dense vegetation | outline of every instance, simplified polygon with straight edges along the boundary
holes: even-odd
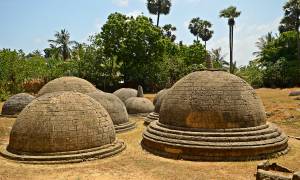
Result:
[[[88,44],[80,43],[71,40],[70,34],[65,29],[54,34],[55,39],[49,40],[49,48],[44,49],[42,53],[37,50],[27,54],[20,50],[0,49],[0,100],[6,99],[9,95],[23,91],[36,93],[42,85],[55,78],[67,75],[77,76],[88,80],[104,91],[112,91],[123,86],[135,88],[141,84],[147,92],[156,91],[172,84],[188,73],[206,68],[206,63],[213,63],[215,68],[221,68],[232,72],[243,78],[256,87],[286,87],[300,85],[299,34],[299,0],[289,0],[284,7],[285,15],[279,26],[280,35],[269,33],[258,40],[257,45],[259,51],[254,53],[256,57],[249,65],[237,68],[231,56],[229,64],[226,60],[219,47],[210,51],[206,50],[206,42],[213,36],[212,24],[205,20],[201,20],[198,16],[190,21],[189,30],[197,38],[192,45],[185,45],[180,41],[176,42],[175,27],[169,23],[159,28],[159,18],[160,14],[168,14],[171,6],[170,1],[163,0],[149,1],[147,5],[150,12],[159,16],[155,26],[151,19],[145,16],[131,17],[118,13],[111,13],[100,32],[90,37]],[[220,12],[220,17],[227,17],[232,40],[234,19],[241,14],[233,6]],[[230,42],[230,51],[232,55],[232,42]]]

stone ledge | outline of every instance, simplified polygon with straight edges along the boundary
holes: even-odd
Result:
[[[112,156],[119,153],[124,150],[126,146],[124,142],[120,140],[116,140],[114,143],[97,148],[79,151],[64,152],[52,153],[47,153],[32,155],[34,154],[28,155],[24,154],[15,154],[8,151],[7,150],[5,145],[5,147],[1,147],[0,151],[1,149],[0,155],[1,155],[6,158],[20,162],[24,163],[37,164],[54,164],[73,163],[86,161],[105,158],[106,157]]]

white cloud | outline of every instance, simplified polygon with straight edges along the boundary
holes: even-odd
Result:
[[[129,1],[130,0],[113,0],[113,3],[118,6],[123,7],[128,7]]]
[[[233,45],[234,51],[233,53],[235,62],[236,60],[238,65],[244,65],[248,64],[249,61],[254,59],[253,52],[257,51],[256,45],[255,44],[261,36],[263,36],[267,34],[267,32],[276,32],[280,21],[280,18],[276,18],[273,22],[265,24],[251,24],[253,25],[244,24],[236,25],[234,32],[234,47]],[[228,54],[227,55],[226,59],[229,60],[229,40],[228,36],[225,36],[219,39],[212,39],[208,45],[209,48],[216,48],[221,47],[223,52],[223,53]]]

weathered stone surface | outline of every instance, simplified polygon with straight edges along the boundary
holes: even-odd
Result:
[[[154,154],[170,158],[192,160],[219,161],[240,161],[260,159],[265,159],[279,156],[288,152],[288,138],[281,130],[274,125],[266,122],[266,117],[264,108],[260,99],[256,94],[253,88],[240,78],[226,72],[213,70],[191,73],[180,80],[167,92],[162,103],[159,116],[159,121],[152,122],[144,133],[141,145],[145,149]]]
[[[300,96],[300,91],[291,91],[289,94],[289,96]]]
[[[265,124],[265,111],[261,101],[253,88],[240,78],[226,72],[220,71],[203,71],[191,73],[180,80],[169,90],[161,106],[160,113],[160,122],[170,125],[175,126],[191,128],[205,128],[209,129],[222,128],[234,128],[253,127]]]
[[[129,88],[122,88],[118,90],[113,93],[115,95],[120,98],[123,102],[124,104],[126,101],[126,100],[132,97],[137,97],[137,90]]]
[[[143,87],[139,85],[138,88],[137,97],[144,97],[143,88]]]
[[[91,158],[100,158],[112,155],[124,149],[124,144],[116,139],[115,131],[112,120],[107,112],[100,103],[88,96],[80,93],[72,92],[57,92],[55,93],[48,93],[34,100],[21,112],[12,128],[10,136],[9,144],[5,150],[0,153],[6,157],[23,161],[51,161],[49,162],[66,160],[73,161],[83,160]]]
[[[128,99],[127,99],[125,103],[126,108],[129,114],[143,114],[152,112],[154,110],[154,106],[152,102],[149,99],[140,97],[132,97]]]
[[[146,125],[150,124],[152,121],[159,120],[159,115],[161,104],[165,95],[168,91],[168,89],[164,89],[160,91],[159,91],[155,97],[154,96],[153,103],[155,107],[154,112],[149,113],[145,119],[144,120]]]
[[[258,169],[256,175],[256,180],[291,180],[293,179],[289,176],[287,176],[279,174],[275,174],[274,172],[266,171],[262,169]]]
[[[62,91],[68,91],[79,92],[84,94],[93,92],[97,90],[91,83],[83,79],[75,77],[62,77],[53,80],[49,82],[45,85],[43,87],[39,92],[38,95],[38,97],[43,95],[47,93],[50,93]]]
[[[133,129],[134,127],[135,129],[135,123],[133,123],[129,122],[128,115],[126,108],[124,104],[118,97],[114,95],[109,93],[105,93],[100,91],[96,91],[96,92],[86,94],[89,96],[93,98],[97,101],[106,109],[110,116],[112,120],[116,130],[116,132],[121,132]]]
[[[295,173],[294,172],[292,179],[293,180],[300,180],[300,171],[299,171]]]
[[[17,94],[11,97],[3,104],[2,109],[1,115],[8,116],[14,116],[14,117],[18,115],[27,105],[35,99],[35,97],[29,94],[25,93],[19,93],[21,94]]]

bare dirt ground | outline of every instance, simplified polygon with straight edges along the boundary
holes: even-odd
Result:
[[[140,143],[142,133],[145,129],[142,118],[132,118],[131,121],[137,121],[137,129],[123,134],[117,134],[118,138],[123,139],[127,145],[127,149],[118,155],[109,158],[75,164],[55,165],[36,165],[24,164],[8,160],[0,156],[0,179],[72,179],[76,180],[85,179],[102,179],[100,180],[112,179],[182,179],[255,179],[254,174],[256,171],[256,165],[261,161],[241,162],[194,162],[178,160],[172,160],[155,156],[141,149]],[[268,120],[275,123],[279,126],[289,135],[300,137],[300,101],[296,101],[292,97],[288,97],[288,92],[292,89],[258,89],[257,91],[263,101],[269,116]],[[287,155],[271,160],[271,162],[276,162],[295,170],[300,170],[300,141],[290,138],[289,143],[291,150]],[[0,145],[8,143],[10,129],[16,119],[0,118]],[[146,95],[149,99],[153,99],[153,95]]]

